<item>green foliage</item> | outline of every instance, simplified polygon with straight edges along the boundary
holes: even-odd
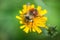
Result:
[[[0,0],[0,40],[59,40],[60,38],[59,39],[60,35],[60,34],[58,34],[53,38],[48,37],[44,34],[31,33],[27,34],[22,31],[19,27],[20,25],[17,19],[16,20],[16,15],[20,14],[19,13],[19,10],[21,10],[23,5],[29,3],[36,5],[36,6],[39,5],[44,9],[47,9],[48,11],[49,12],[45,15],[48,17],[47,25],[52,24],[53,25],[57,25],[57,29],[59,33],[60,27],[60,0]],[[2,35],[2,36],[1,37],[1,35]]]

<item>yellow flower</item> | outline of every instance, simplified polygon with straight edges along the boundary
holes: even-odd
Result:
[[[42,31],[40,27],[47,28],[46,23],[47,19],[48,18],[44,16],[47,12],[47,10],[45,8],[43,11],[39,5],[36,9],[35,6],[33,4],[31,5],[23,5],[23,7],[22,11],[19,11],[20,15],[15,17],[21,21],[19,21],[21,25],[22,24],[24,25],[20,26],[20,29],[24,29],[22,30],[25,31],[27,34],[30,30],[31,33],[31,31],[41,33]]]

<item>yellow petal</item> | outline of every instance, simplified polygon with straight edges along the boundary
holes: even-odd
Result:
[[[44,13],[47,13],[47,11],[48,10],[44,9]]]
[[[26,25],[23,25],[19,27],[21,28],[19,29],[23,29],[25,26]]]
[[[48,29],[48,26],[45,26],[46,29]]]
[[[23,14],[27,13],[27,9],[23,9],[22,12],[23,10]]]
[[[19,11],[20,14],[22,14],[22,11]]]
[[[34,4],[33,5],[32,3],[31,8],[34,8]]]
[[[23,24],[22,20],[21,22],[20,20],[20,24]]]
[[[27,26],[23,31],[27,33],[28,33],[29,29]]]
[[[26,9],[27,7],[27,5],[23,5],[23,9]]]
[[[35,32],[37,31],[33,28],[32,31]]]
[[[45,27],[45,24],[40,24],[40,27]]]
[[[46,21],[47,19],[47,17],[41,17],[43,18],[41,19]]]
[[[41,16],[45,15],[47,12],[47,10],[45,9],[40,12]]]
[[[37,10],[40,11],[41,9],[40,5],[39,7],[38,5]]]
[[[18,16],[16,16],[16,18],[21,20],[22,18]]]
[[[31,7],[29,4],[27,7],[27,11],[28,11],[32,8]]]
[[[39,33],[43,32],[42,31],[42,30],[35,26],[35,30]]]

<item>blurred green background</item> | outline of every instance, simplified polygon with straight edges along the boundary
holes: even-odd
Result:
[[[0,0],[0,40],[60,40],[60,0]],[[20,29],[19,26],[20,26],[19,22],[16,18],[16,15],[19,15],[19,10],[21,10],[23,5],[26,4],[29,3],[36,5],[36,8],[38,4],[39,5],[43,8],[41,9],[47,9],[48,11],[49,12],[45,15],[48,17],[47,25],[51,24],[52,25],[57,25],[58,34],[54,37],[53,38],[45,36],[47,35],[46,32],[41,34],[35,33],[31,32],[33,33],[29,33],[27,34]]]

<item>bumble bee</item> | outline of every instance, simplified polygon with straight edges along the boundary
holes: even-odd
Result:
[[[38,9],[33,8],[29,10],[29,14],[35,17],[36,17],[38,13],[37,10]],[[26,5],[29,6],[31,4],[29,3]]]
[[[24,15],[25,18],[27,22],[32,22],[33,20],[32,19],[37,16],[37,10],[35,9],[31,9],[29,12]]]
[[[36,17],[37,17],[38,13],[36,9],[33,8],[31,9],[24,15],[25,21],[26,22],[33,22],[33,18]],[[27,6],[31,5],[29,4],[28,2]]]
[[[32,17],[33,16],[29,15],[29,13],[28,13],[24,15],[25,21],[26,22],[32,22],[33,20],[32,21]]]

